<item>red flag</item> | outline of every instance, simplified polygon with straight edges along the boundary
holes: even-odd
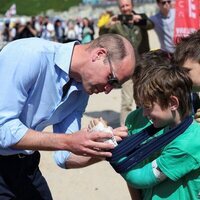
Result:
[[[175,8],[176,8],[175,24],[174,31],[174,41],[177,42],[178,42],[179,38],[182,37],[188,36],[191,33],[199,29],[200,17],[200,4],[199,0],[176,0]]]

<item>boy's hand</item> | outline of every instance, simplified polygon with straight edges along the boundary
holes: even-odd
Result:
[[[200,107],[195,114],[194,117],[194,118],[199,124],[200,122]]]
[[[128,136],[128,128],[125,126],[120,126],[122,127],[115,128],[113,131],[114,136],[116,140],[116,141],[120,141],[124,138]]]
[[[107,123],[104,119],[103,121],[103,118],[93,118],[95,119],[91,120],[88,126],[88,130],[91,131],[94,127],[98,125],[100,121],[102,123],[104,127],[107,127]]]
[[[107,122],[101,118],[97,119],[99,118],[94,118],[96,119],[91,120],[88,126],[88,131],[91,132],[100,132],[98,131],[103,132],[110,133],[114,136],[111,139],[106,140],[102,141],[105,142],[113,144],[115,146],[117,146],[117,143],[113,133],[113,131],[112,127],[108,126],[107,127]]]

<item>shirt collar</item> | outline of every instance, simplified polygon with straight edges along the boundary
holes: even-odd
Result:
[[[77,41],[73,42],[72,42],[65,44],[63,44],[60,46],[55,54],[55,64],[65,72],[68,74],[69,74],[69,70],[71,62],[72,55],[74,46],[77,44],[81,44]]]

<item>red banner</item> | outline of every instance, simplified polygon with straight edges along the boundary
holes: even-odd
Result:
[[[176,8],[175,24],[174,31],[174,41],[177,42],[178,42],[178,38],[187,36],[191,33],[199,29],[200,21],[200,0],[176,0],[175,8]]]

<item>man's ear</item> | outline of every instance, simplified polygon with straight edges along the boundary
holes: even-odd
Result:
[[[177,110],[179,107],[179,101],[177,97],[175,96],[170,96],[169,105],[170,109],[173,111]]]
[[[104,48],[98,48],[94,49],[94,50],[92,58],[92,61],[95,62],[97,60],[104,58],[105,59],[107,55],[107,50]]]

